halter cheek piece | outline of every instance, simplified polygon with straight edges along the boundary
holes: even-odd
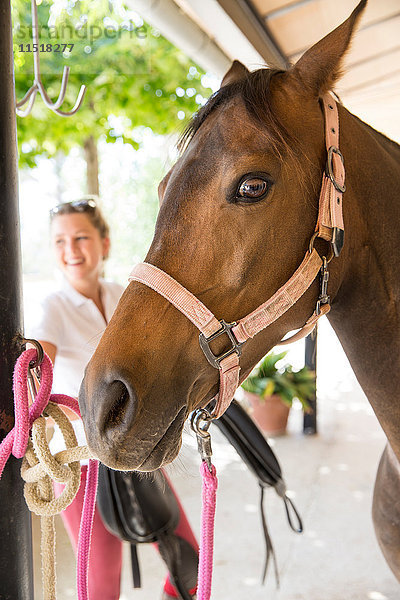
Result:
[[[229,405],[239,384],[239,358],[244,343],[279,318],[298,301],[320,273],[320,291],[315,310],[302,329],[282,343],[292,342],[309,334],[315,326],[319,318],[330,310],[330,299],[326,292],[329,277],[328,264],[333,256],[339,256],[344,242],[344,229],[342,209],[342,196],[345,190],[345,175],[343,157],[339,149],[339,122],[336,102],[330,94],[326,94],[322,99],[325,121],[325,135],[327,154],[326,170],[323,174],[319,203],[318,220],[305,257],[293,275],[273,296],[248,315],[236,322],[230,323],[217,319],[200,300],[165,272],[150,263],[141,263],[135,266],[128,281],[137,281],[149,287],[164,297],[187,317],[200,331],[199,342],[205,356],[211,365],[219,370],[220,384],[213,415],[216,419],[221,416]],[[221,335],[226,335],[230,340],[231,348],[218,356],[213,354],[209,343]],[[315,238],[322,238],[330,243],[331,251],[328,257],[321,257],[314,247]]]

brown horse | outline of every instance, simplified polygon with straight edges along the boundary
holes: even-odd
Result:
[[[316,44],[287,72],[263,69],[250,73],[239,62],[234,63],[222,82],[222,87],[194,117],[185,134],[182,155],[159,186],[161,204],[153,242],[145,260],[172,276],[201,300],[219,318],[235,321],[256,308],[288,280],[302,260],[316,226],[321,175],[326,163],[324,119],[319,100],[335,84],[355,27],[367,2],[363,0],[342,25]],[[345,244],[340,256],[331,260],[329,290],[332,307],[329,318],[389,441],[379,469],[374,498],[374,520],[381,547],[394,573],[400,579],[400,406],[397,398],[400,387],[400,372],[395,367],[400,351],[400,262],[398,237],[400,228],[400,147],[364,123],[339,104],[340,148],[345,159],[347,190],[344,195]],[[88,367],[79,397],[89,446],[101,461],[114,468],[150,471],[174,459],[180,449],[183,424],[191,410],[207,404],[218,391],[218,372],[207,362],[199,346],[198,332],[192,323],[161,296],[135,280],[127,288]],[[289,330],[301,327],[313,311],[320,291],[317,278],[295,305],[269,327],[244,344],[240,360],[242,381],[255,365]],[[225,335],[215,340],[214,353],[221,352],[228,346]],[[321,253],[328,242],[320,240]]]

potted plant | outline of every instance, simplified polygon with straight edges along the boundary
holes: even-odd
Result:
[[[296,372],[290,364],[277,365],[286,357],[287,352],[277,353],[271,352],[264,357],[242,384],[246,397],[253,409],[253,417],[261,429],[269,435],[280,435],[285,433],[290,409],[295,397],[300,401],[305,412],[311,411],[308,401],[315,391],[315,373],[306,367],[304,367]]]

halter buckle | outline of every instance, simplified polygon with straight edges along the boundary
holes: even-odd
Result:
[[[341,160],[344,166],[344,159],[342,154],[338,148],[334,146],[330,146],[328,150],[327,160],[326,165],[326,173],[333,184],[336,190],[342,193],[346,192],[346,187],[344,183],[340,184],[335,177],[333,163],[333,154],[337,154]]]
[[[223,320],[220,320],[221,328],[217,331],[208,337],[207,337],[201,332],[199,336],[199,342],[204,354],[208,361],[214,368],[219,369],[221,361],[235,352],[240,358],[241,354],[241,348],[243,344],[238,342],[233,334],[232,330],[237,324],[236,322],[228,323]],[[209,345],[213,340],[226,333],[232,345],[230,349],[218,356],[213,353]]]

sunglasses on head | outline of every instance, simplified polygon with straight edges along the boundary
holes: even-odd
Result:
[[[64,212],[69,206],[76,212],[80,212],[93,211],[97,208],[97,204],[93,198],[84,198],[79,200],[63,203],[56,206],[50,210],[50,217]]]

